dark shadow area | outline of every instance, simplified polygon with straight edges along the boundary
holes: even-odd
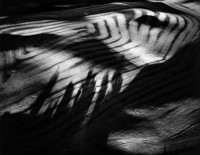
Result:
[[[51,0],[47,1],[41,0],[18,0],[14,1],[10,0],[1,0],[0,3],[1,8],[0,9],[0,15],[3,16],[9,16],[27,14],[44,12],[51,11],[56,11],[66,9],[78,8],[80,7],[89,6],[97,4],[102,4],[116,2],[112,0],[95,1],[97,2],[90,0]],[[119,0],[119,2],[123,2],[123,0]]]
[[[76,20],[83,19],[87,15],[98,14],[111,11],[114,12],[119,12],[124,9],[137,8],[142,8],[147,9],[164,12],[179,13],[184,13],[181,11],[173,8],[160,2],[153,3],[146,0],[127,0],[129,1],[120,0],[116,1],[110,0],[95,1],[89,0],[53,0],[47,1],[41,0],[32,1],[34,0],[18,0],[14,1],[10,0],[1,0],[0,3],[0,16],[6,16],[6,18],[2,18],[0,21],[1,24],[6,23],[11,21],[16,22],[19,20],[26,20],[30,18],[26,17],[35,14],[39,15],[39,18],[35,18],[35,17],[31,19],[32,21],[37,20],[48,20],[46,19],[53,20],[57,20],[61,17],[57,15],[56,14],[56,19],[52,12],[56,11],[58,15],[58,11],[60,11],[60,14],[63,19],[68,20]],[[62,11],[70,11],[63,14]],[[43,13],[47,13],[48,11],[48,16],[45,14],[41,14]],[[81,9],[77,12],[76,11],[77,9]],[[104,7],[104,9],[101,8]],[[119,4],[122,3],[124,4]]]
[[[116,2],[117,1],[110,0],[93,1],[91,0],[47,0],[49,1],[43,0],[14,0],[16,1],[10,0],[1,0],[0,3],[1,8],[0,9],[0,14],[1,16],[14,15],[36,13],[49,11],[53,11],[65,9],[77,8],[85,6],[89,6],[97,4],[102,4]],[[122,0],[118,0],[117,2],[129,2],[127,1],[133,2],[146,2],[146,0],[136,0],[132,1],[128,0],[126,1]]]

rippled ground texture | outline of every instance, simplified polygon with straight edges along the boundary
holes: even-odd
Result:
[[[0,2],[4,5],[0,22],[0,139],[0,152],[4,155],[43,155],[90,154],[199,154],[200,110],[200,50],[200,4],[194,0],[177,0],[173,1],[167,0],[163,3],[157,2],[138,1],[122,3],[115,3],[95,5],[88,1],[73,2],[53,1],[46,2],[42,1],[24,1],[24,3],[4,1]]]

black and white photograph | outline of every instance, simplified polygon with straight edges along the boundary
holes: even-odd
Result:
[[[0,0],[0,155],[129,155],[200,155],[200,0],[79,0]]]

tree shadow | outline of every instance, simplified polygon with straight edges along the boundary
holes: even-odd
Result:
[[[94,96],[95,92],[95,83],[94,79],[96,75],[91,71],[89,71],[87,76],[75,97],[74,98],[74,103],[72,108],[69,107],[69,103],[73,97],[74,84],[70,83],[66,86],[65,93],[61,101],[59,103],[58,101],[53,105],[49,104],[47,109],[41,114],[40,111],[43,107],[46,99],[50,96],[51,91],[53,87],[56,83],[58,78],[58,71],[53,75],[49,82],[38,96],[35,102],[27,109],[21,112],[16,113],[12,114],[7,112],[2,115],[0,119],[1,125],[1,152],[3,155],[32,154],[65,154],[68,152],[73,152],[74,147],[74,143],[79,143],[79,141],[73,141],[74,138],[77,132],[79,132],[86,124],[82,123],[88,118],[87,113],[89,108],[93,102],[92,100]],[[95,109],[99,106],[106,97],[105,89],[107,89],[107,85],[108,76],[106,76],[102,83],[102,87],[96,101]],[[119,93],[120,87],[119,83],[122,83],[117,76],[120,73],[116,73],[113,79],[115,90],[112,95]],[[80,152],[76,148],[76,151]]]
[[[199,100],[200,94],[200,68],[200,64],[198,60],[200,58],[199,45],[198,44],[190,44],[180,49],[174,57],[164,63],[151,65],[144,67],[140,72],[124,91],[120,92],[122,85],[122,67],[117,68],[112,81],[112,91],[106,94],[108,79],[108,75],[104,76],[97,98],[95,103],[93,100],[95,93],[95,75],[91,69],[87,76],[77,94],[73,97],[74,84],[70,83],[66,86],[64,95],[61,101],[58,100],[55,104],[49,104],[45,112],[41,114],[40,112],[44,105],[58,79],[59,73],[56,72],[32,105],[26,111],[13,114],[9,113],[3,114],[0,119],[1,123],[1,152],[6,155],[41,154],[41,155],[48,154],[86,154],[98,154],[107,153],[124,154],[117,149],[112,149],[107,145],[108,139],[111,133],[115,133],[119,131],[123,133],[128,130],[137,131],[143,129],[151,131],[162,130],[163,125],[176,130],[179,126],[177,118],[187,122],[190,118],[189,124],[182,125],[185,129],[193,124],[198,125],[199,121],[199,111],[200,107],[199,102],[195,103],[194,100]],[[149,109],[152,114],[145,117],[129,115],[124,111],[128,109],[132,111],[139,109]],[[176,107],[178,113],[173,116],[170,108],[160,112],[155,111],[150,108],[158,109],[167,105]],[[151,120],[149,123],[149,118],[153,118],[152,122],[161,119],[164,123],[160,126],[156,126],[152,125]],[[185,137],[177,132],[175,138],[171,138],[175,134],[167,136],[171,141],[175,140],[179,136],[182,141]],[[85,57],[84,51],[81,56],[87,61],[92,61],[92,58]],[[189,112],[181,113],[182,107],[187,107]],[[94,63],[107,67],[104,63],[99,61]],[[180,103],[192,102],[190,107]],[[119,57],[114,54],[110,57],[116,59],[116,63]],[[74,99],[73,107],[69,107],[69,102]],[[171,125],[165,118],[171,116]],[[74,56],[80,56],[75,51]],[[170,147],[165,152],[172,151]],[[190,115],[193,111],[196,115]],[[139,136],[143,137],[144,132]],[[194,130],[199,130],[198,126]],[[184,145],[180,149],[184,149]],[[167,142],[169,140],[163,139]]]
[[[99,109],[99,106],[104,100],[110,98],[106,96],[106,92],[108,80],[108,75],[105,76],[102,82],[100,92],[97,97],[95,108],[90,108],[93,103],[93,98],[95,94],[95,75],[92,70],[90,70],[85,80],[83,80],[82,85],[75,96],[73,96],[74,84],[72,83],[67,84],[63,97],[61,101],[58,99],[54,104],[50,103],[44,112],[44,107],[48,98],[51,96],[51,92],[53,88],[58,80],[59,73],[58,69],[44,88],[42,92],[38,95],[34,103],[29,107],[23,111],[12,114],[8,112],[4,113],[0,118],[1,126],[1,152],[4,154],[46,154],[66,154],[69,150],[73,150],[76,143],[80,141],[73,141],[77,132],[86,125],[91,114],[94,109]],[[124,64],[129,62],[117,53],[109,51],[111,50],[99,40],[95,39],[85,42],[81,42],[72,44],[65,46],[65,42],[57,48],[58,51],[63,50],[83,59],[83,61],[89,62],[94,65],[100,65],[104,68],[113,68],[118,71],[115,74],[112,80],[114,84],[113,86],[114,90],[109,96],[116,95],[120,90],[122,82],[122,78],[117,78],[121,76],[120,70],[123,70]],[[10,50],[14,51],[23,48],[22,53],[23,55],[27,55],[32,51],[27,51],[26,47],[46,48],[45,43],[62,39],[58,36],[49,34],[42,34],[31,36],[24,36],[5,34],[1,34],[0,37],[1,47],[0,52],[5,53]],[[23,67],[23,62],[30,58],[19,59],[10,64],[4,63],[0,69],[4,71],[3,79],[3,83],[7,82],[11,76],[7,75],[7,72],[14,69],[19,70]],[[98,50],[93,52],[94,57],[87,56],[85,52],[86,51],[78,52],[83,44],[89,45],[91,42],[99,46]],[[105,55],[113,61],[105,63],[102,59]],[[71,109],[68,104],[73,100],[73,106]],[[103,50],[104,54],[98,54]],[[74,50],[69,51],[72,47]]]

